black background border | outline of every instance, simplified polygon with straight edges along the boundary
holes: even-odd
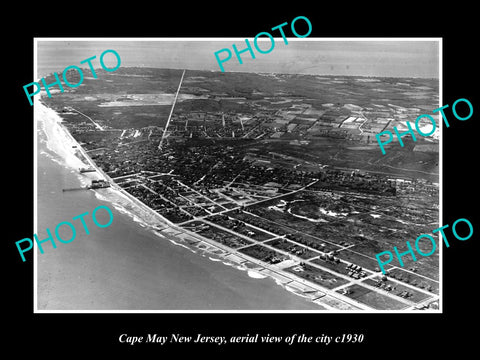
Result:
[[[478,76],[473,14],[475,10],[465,5],[450,5],[448,10],[443,8],[420,10],[416,5],[402,4],[352,8],[346,2],[331,10],[321,3],[298,6],[289,4],[262,11],[245,3],[215,5],[203,2],[194,8],[186,3],[176,8],[159,4],[129,4],[128,10],[118,3],[113,9],[101,10],[90,4],[55,7],[43,3],[43,10],[30,8],[23,12],[16,24],[3,29],[6,45],[3,68],[7,83],[4,88],[4,166],[4,226],[3,255],[5,288],[6,346],[23,352],[26,346],[47,355],[92,354],[93,349],[107,352],[118,351],[127,356],[143,352],[158,356],[171,352],[178,354],[186,350],[212,354],[216,351],[254,354],[257,349],[296,355],[304,351],[319,355],[328,353],[375,354],[382,356],[393,354],[440,354],[442,350],[455,346],[467,352],[475,343],[475,335],[469,326],[476,311],[475,277],[479,234],[478,217],[475,207],[478,196],[475,170],[479,162],[474,149],[479,112],[478,91],[474,90]],[[457,218],[468,218],[474,225],[474,236],[464,243],[453,239],[450,248],[443,250],[444,314],[143,314],[33,314],[33,257],[22,263],[15,246],[15,241],[33,235],[33,111],[26,100],[22,86],[33,81],[33,37],[249,37],[301,15],[308,17],[313,25],[312,37],[443,37],[443,104],[451,104],[459,98],[468,98],[473,105],[474,115],[467,121],[452,120],[450,128],[443,128],[443,224],[452,224]],[[129,346],[118,342],[119,335],[125,333],[141,336],[148,333],[169,334],[177,332],[186,335],[202,334],[224,336],[258,333],[285,336],[296,333],[318,336],[323,334],[362,333],[366,336],[362,344],[323,345],[313,344],[284,345],[252,344],[218,346],[203,344],[164,345],[148,344]]]

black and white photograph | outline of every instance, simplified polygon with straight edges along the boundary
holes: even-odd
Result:
[[[441,287],[439,252],[428,238],[415,244],[414,252],[399,256],[392,250],[396,246],[401,253],[409,249],[404,241],[429,233],[438,244],[439,209],[440,128],[428,118],[411,121],[439,107],[441,39],[290,39],[286,45],[281,37],[256,43],[259,49],[275,48],[270,54],[252,58],[248,51],[224,63],[224,72],[211,60],[216,50],[251,45],[243,40],[170,39],[36,39],[37,81],[30,90],[42,89],[33,97],[37,137],[37,236],[41,243],[36,252],[37,311],[61,310],[338,311],[438,311]],[[376,134],[401,134],[390,143]],[[377,260],[376,255],[386,251],[385,256]],[[46,227],[53,233],[50,241]]]

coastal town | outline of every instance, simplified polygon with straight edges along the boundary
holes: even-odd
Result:
[[[180,70],[121,68],[114,73],[105,73],[102,80],[91,81],[54,98],[43,97],[41,101],[59,113],[66,128],[78,143],[77,154],[93,172],[96,167],[103,178],[92,185],[98,192],[109,185],[130,196],[165,220],[158,231],[176,235],[190,246],[209,246],[232,261],[271,277],[284,286],[330,310],[436,310],[439,305],[439,270],[438,255],[416,261],[407,258],[403,267],[393,261],[388,265],[386,275],[380,272],[375,254],[428,231],[439,220],[438,151],[438,136],[413,142],[405,138],[406,148],[391,148],[388,155],[383,156],[378,149],[374,135],[390,126],[398,126],[428,110],[435,108],[438,101],[438,84],[427,79],[404,79],[265,74],[224,74],[188,70],[167,129],[167,118],[181,74]]]

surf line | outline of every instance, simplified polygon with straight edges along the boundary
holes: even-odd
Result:
[[[108,207],[104,205],[100,205],[95,208],[92,213],[92,219],[95,225],[100,228],[106,228],[110,226],[113,221],[113,213]],[[70,243],[74,241],[76,237],[76,231],[75,227],[71,222],[67,221],[63,221],[58,224],[55,228],[55,235],[58,241],[62,243]],[[15,242],[15,243],[23,262],[27,261],[26,260],[24,253],[31,250],[33,247],[33,241],[29,238],[24,238]],[[42,240],[39,240],[37,234],[33,235],[38,246],[41,254],[45,253],[41,244],[50,241],[54,249],[57,247],[52,234],[49,228],[46,228],[46,230],[48,237]],[[105,209],[109,215],[109,221],[105,224],[99,223],[97,219],[96,214],[99,209]],[[60,227],[65,225],[70,227],[72,234],[70,239],[66,240],[60,237],[59,232]],[[86,234],[89,235],[90,233],[85,221],[84,218],[89,212],[85,212],[81,214],[72,218],[72,220],[80,219]],[[28,247],[22,248],[21,244],[25,242],[29,242]]]

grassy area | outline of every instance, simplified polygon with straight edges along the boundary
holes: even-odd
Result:
[[[399,296],[403,295],[407,299],[413,302],[417,303],[425,300],[431,297],[434,294],[426,294],[396,282],[389,280],[384,281],[380,280],[380,276],[376,278],[368,279],[363,282],[371,286],[375,286],[378,284],[382,284],[382,287],[390,286],[392,290],[390,292],[391,294]]]
[[[285,269],[285,271],[289,272],[310,281],[329,289],[332,289],[342,285],[348,283],[348,281],[323,270],[307,264],[304,264],[300,266],[293,266]]]
[[[404,308],[408,306],[408,305],[400,301],[394,299],[378,292],[374,291],[360,285],[355,284],[350,286],[345,289],[338,290],[337,292],[344,294],[346,296],[356,300],[378,310],[399,310]]]
[[[439,283],[434,281],[429,280],[421,276],[415,274],[411,272],[408,272],[398,268],[388,271],[388,276],[394,279],[411,284],[424,289],[430,291],[435,294],[439,294]]]
[[[278,249],[286,251],[303,259],[309,259],[320,255],[320,253],[313,251],[301,246],[295,244],[291,242],[284,239],[275,239],[270,241],[265,242],[265,244],[269,245]]]
[[[268,263],[276,263],[281,261],[287,258],[285,255],[257,244],[255,245],[240,249],[239,251],[245,254]]]
[[[202,229],[196,232],[201,235],[232,248],[235,249],[244,246],[252,244],[252,242],[246,239],[222,230],[218,228],[204,223],[200,223],[204,225],[202,225]],[[199,222],[195,222],[198,224]]]

